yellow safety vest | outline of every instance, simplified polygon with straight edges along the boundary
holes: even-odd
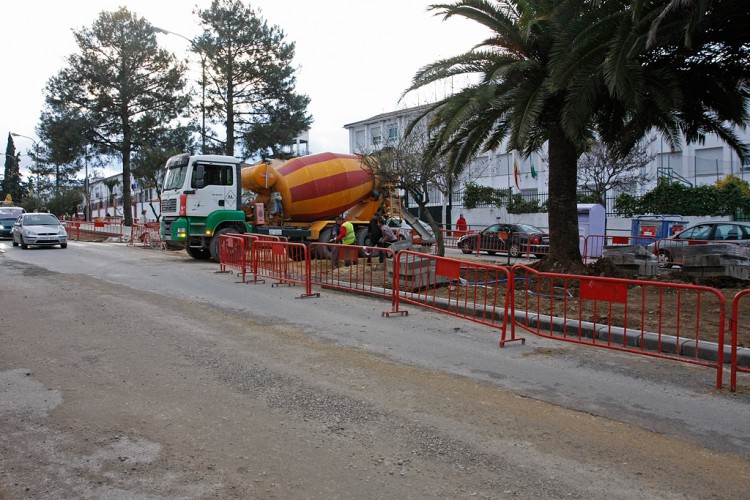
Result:
[[[354,244],[356,239],[356,235],[353,226],[348,220],[341,225],[345,228],[345,234],[343,239],[341,243],[349,245]]]

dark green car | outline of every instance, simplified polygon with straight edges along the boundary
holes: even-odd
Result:
[[[0,238],[11,238],[13,225],[20,215],[21,215],[26,211],[21,207],[14,207],[0,206]]]

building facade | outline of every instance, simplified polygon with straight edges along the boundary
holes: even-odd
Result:
[[[608,212],[614,211],[614,199],[624,191],[637,197],[656,187],[657,179],[664,177],[695,186],[713,184],[731,174],[750,182],[750,162],[742,163],[734,151],[716,136],[707,136],[703,143],[686,145],[679,151],[671,151],[663,139],[656,138],[649,146],[649,153],[655,158],[641,173],[645,183],[631,186],[628,190],[608,194]],[[449,199],[436,191],[430,197],[434,205],[450,205],[449,215],[463,210],[462,203],[463,186],[470,181],[479,185],[502,189],[511,189],[528,200],[538,199],[544,202],[548,190],[549,168],[546,147],[525,159],[516,151],[507,152],[503,148],[480,155],[466,168]],[[349,133],[350,153],[364,153],[379,149],[400,139],[411,120],[427,106],[420,106],[381,114],[345,125]],[[734,130],[746,143],[750,146],[750,130]],[[452,222],[449,216],[442,219],[446,224]]]

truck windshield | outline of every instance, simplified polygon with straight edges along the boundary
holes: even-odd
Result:
[[[164,183],[164,190],[172,190],[181,188],[183,186],[188,168],[187,166],[182,166],[178,167],[170,168],[167,173]]]

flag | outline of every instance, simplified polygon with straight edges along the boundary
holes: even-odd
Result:
[[[519,172],[517,162],[515,158],[514,161],[514,165],[513,163],[514,169],[514,178],[516,187],[520,190],[519,183]]]
[[[531,163],[531,175],[533,179],[536,179],[537,177],[537,172],[534,167],[533,163]]]

